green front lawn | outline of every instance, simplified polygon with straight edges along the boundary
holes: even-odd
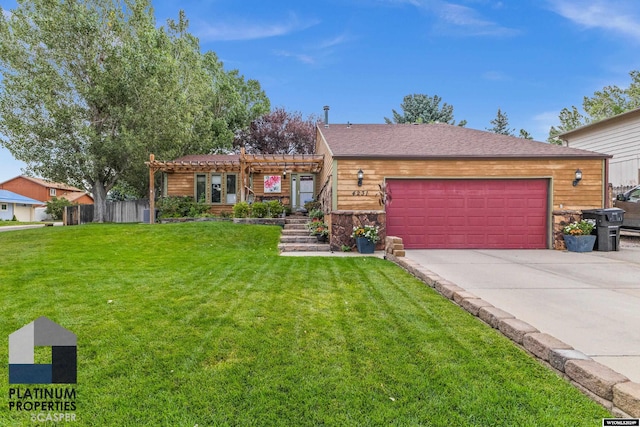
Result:
[[[375,258],[279,257],[276,250],[280,227],[209,222],[162,225],[91,225],[71,227],[50,227],[0,234],[0,337],[5,337],[40,316],[46,316],[78,335],[77,422],[64,424],[83,426],[207,426],[226,425],[345,426],[408,425],[457,426],[597,426],[608,413],[502,336],[390,262]],[[32,426],[29,412],[7,411],[9,381],[5,374],[0,387],[4,408],[0,413],[1,426]],[[7,345],[0,346],[0,359],[8,361]]]

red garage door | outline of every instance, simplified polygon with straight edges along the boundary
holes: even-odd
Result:
[[[530,249],[547,248],[547,219],[548,181],[543,179],[531,180],[386,180],[392,199],[387,208],[387,235],[402,237],[405,248],[515,248]]]

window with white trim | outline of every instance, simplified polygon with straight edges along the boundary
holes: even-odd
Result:
[[[9,210],[8,209],[8,204],[0,204],[0,210],[5,211]]]
[[[49,190],[50,196],[55,197],[56,195],[56,189],[54,188],[50,188]]]

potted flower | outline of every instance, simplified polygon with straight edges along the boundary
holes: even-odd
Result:
[[[318,242],[323,242],[323,243],[327,241],[328,237],[329,230],[327,225],[324,223],[320,223],[315,229],[313,233],[314,233],[316,237]]]
[[[358,250],[361,253],[373,253],[375,249],[376,242],[380,239],[379,234],[379,227],[370,225],[361,225],[359,226],[354,226],[351,237],[355,239]]]
[[[595,226],[595,221],[591,219],[581,219],[583,220],[573,222],[563,228],[563,236],[567,249],[568,250],[574,252],[592,252],[595,242],[596,236],[591,234]]]
[[[311,236],[315,236],[319,242],[326,242],[328,238],[329,230],[328,226],[320,220],[316,219],[308,223],[307,226]]]

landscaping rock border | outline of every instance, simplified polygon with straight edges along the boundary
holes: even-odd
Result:
[[[599,363],[567,344],[545,333],[538,331],[535,327],[492,305],[453,283],[444,279],[417,263],[404,257],[399,257],[387,250],[386,258],[398,265],[450,300],[502,333],[544,364],[552,369],[589,397],[607,409],[616,417],[631,418],[640,418],[640,384],[632,382],[626,377]]]

